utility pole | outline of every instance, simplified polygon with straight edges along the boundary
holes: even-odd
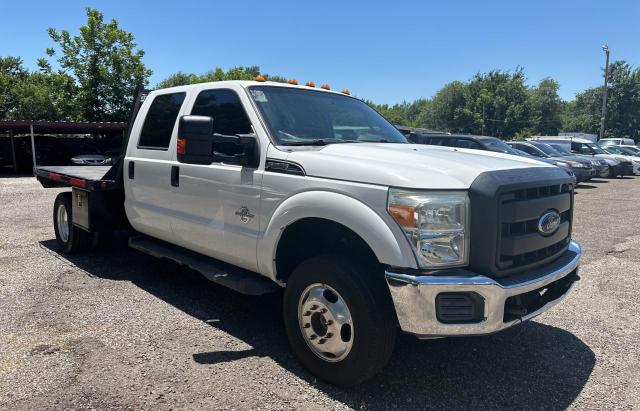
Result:
[[[599,138],[601,139],[604,138],[605,121],[607,109],[607,88],[608,76],[609,54],[609,49],[607,44],[603,44],[602,48],[606,55],[604,82],[603,99],[601,117],[600,134]]]

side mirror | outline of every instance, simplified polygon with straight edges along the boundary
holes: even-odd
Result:
[[[213,118],[206,116],[197,116],[187,115],[180,118],[177,148],[177,158],[179,162],[185,163],[209,165],[214,162],[218,162],[248,166],[256,166],[260,163],[257,154],[257,139],[255,135],[222,135],[213,133]]]
[[[199,116],[185,115],[180,118],[178,132],[177,149],[177,158],[179,162],[195,164],[211,164],[213,161],[213,118],[206,116]]]

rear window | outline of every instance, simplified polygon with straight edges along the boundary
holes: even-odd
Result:
[[[165,94],[156,96],[152,102],[144,122],[138,145],[139,148],[160,149],[168,149],[175,123],[186,94],[182,92],[180,93]]]
[[[469,139],[456,139],[455,144],[456,147],[470,149],[483,150],[483,148],[481,145],[474,141]]]

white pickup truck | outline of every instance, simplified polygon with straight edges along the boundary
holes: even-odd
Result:
[[[362,101],[344,93],[304,86],[258,81],[226,81],[155,90],[137,102],[121,159],[112,166],[36,167],[35,174],[44,187],[73,187],[57,196],[52,214],[57,241],[64,252],[77,252],[106,245],[115,229],[132,228],[137,233],[128,240],[131,248],[186,264],[213,281],[243,293],[258,295],[283,289],[284,325],[292,349],[302,364],[316,376],[343,387],[358,384],[381,370],[392,354],[397,328],[423,339],[494,333],[536,316],[563,299],[577,279],[581,248],[571,238],[574,196],[571,177],[561,169],[537,161],[494,152],[409,144],[400,132]]]

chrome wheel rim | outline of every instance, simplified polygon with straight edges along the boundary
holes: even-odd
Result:
[[[298,306],[298,320],[302,336],[313,353],[323,360],[330,362],[337,362],[343,360],[349,353],[353,345],[354,336],[353,321],[347,303],[335,289],[325,284],[316,283],[307,287],[302,294]]]
[[[68,242],[69,234],[68,214],[64,205],[60,205],[57,210],[56,216],[57,220],[58,232],[60,238],[64,243]]]

